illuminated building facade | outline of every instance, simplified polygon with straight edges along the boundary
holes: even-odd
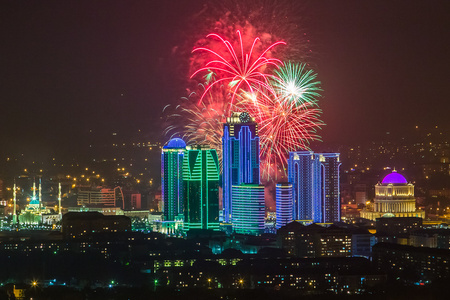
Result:
[[[257,184],[241,184],[232,186],[232,203],[233,209],[232,228],[234,232],[242,234],[260,235],[264,232],[265,210],[265,205],[264,186]]]
[[[222,140],[223,166],[223,211],[224,209],[223,217],[224,223],[231,223],[233,216],[232,186],[243,184],[260,184],[260,160],[259,156],[260,152],[258,129],[257,123],[254,120],[247,112],[241,112],[239,113],[233,113],[231,117],[227,118],[227,122],[224,125],[224,132]]]
[[[215,149],[210,149],[210,147],[205,145],[196,145],[194,146],[187,146],[185,152],[183,162],[183,183],[184,205],[184,220],[185,230],[194,229],[206,229],[219,230],[219,177],[220,173],[218,157]]]
[[[339,169],[341,164],[338,153],[315,153],[311,151],[299,151],[297,152],[291,152],[288,161],[288,179],[293,187],[293,219],[298,220],[310,220],[316,223],[330,223],[340,221],[340,194]]]
[[[287,224],[293,220],[292,214],[294,213],[292,208],[293,204],[292,183],[277,183],[276,186],[276,230]]]
[[[362,218],[373,220],[382,217],[414,217],[425,218],[425,212],[420,210],[416,209],[416,203],[414,195],[414,184],[408,183],[404,176],[398,173],[394,170],[393,172],[384,177],[381,183],[377,183],[375,186],[375,198],[372,207],[362,210],[360,214]]]
[[[120,207],[122,206],[124,197],[123,196],[122,190],[119,186],[112,189],[108,188],[97,187],[99,188],[85,190],[81,189],[78,193],[77,204],[81,206],[101,206]]]
[[[178,216],[183,214],[183,159],[186,146],[185,142],[181,139],[175,138],[169,141],[167,145],[163,147],[161,157],[161,163],[162,197],[164,217],[164,221],[174,221]]]
[[[338,153],[318,153],[319,158],[321,177],[322,215],[322,222],[325,223],[341,222],[340,191],[339,169],[341,164]]]

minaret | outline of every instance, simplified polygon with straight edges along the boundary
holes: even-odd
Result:
[[[42,198],[42,194],[41,190],[42,190],[41,182],[41,178],[39,178],[39,213],[41,210],[41,204]]]
[[[14,180],[13,195],[13,200],[14,202],[13,207],[14,205],[13,210],[13,225],[16,225],[17,223],[16,206],[16,184]]]
[[[36,198],[36,188],[35,179],[33,179],[33,196],[32,200],[35,200]]]
[[[59,191],[58,195],[59,209],[59,214],[61,217],[61,183],[59,183]]]

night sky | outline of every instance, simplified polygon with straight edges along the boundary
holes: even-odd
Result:
[[[7,147],[43,147],[55,151],[61,144],[75,146],[92,130],[100,133],[118,131],[125,135],[140,129],[159,139],[160,112],[165,105],[183,96],[180,68],[174,67],[173,47],[187,44],[182,40],[190,34],[186,29],[192,15],[201,10],[203,1],[0,1],[0,102],[0,145]],[[313,60],[324,90],[320,105],[324,112],[323,119],[327,125],[322,132],[324,142],[356,143],[372,139],[380,139],[387,131],[405,134],[416,125],[427,127],[436,125],[449,129],[450,93],[450,1],[305,1],[302,24],[309,36],[314,54]]]

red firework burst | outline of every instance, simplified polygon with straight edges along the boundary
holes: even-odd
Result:
[[[285,174],[287,158],[288,152],[303,149],[309,149],[310,142],[320,140],[320,136],[316,133],[324,124],[320,117],[322,111],[312,102],[297,106],[291,102],[283,101],[284,96],[279,94],[275,90],[275,94],[259,90],[252,93],[242,94],[241,98],[237,105],[241,111],[248,111],[255,119],[258,124],[261,149],[261,167],[263,178],[277,177]]]
[[[213,38],[219,40],[222,46],[220,51],[215,51],[209,47],[199,47],[194,49],[193,52],[205,52],[210,55],[210,60],[191,75],[191,79],[200,73],[206,73],[204,77],[207,85],[199,101],[200,104],[213,86],[223,84],[227,85],[231,93],[231,105],[232,105],[236,94],[241,90],[253,92],[255,88],[264,88],[269,91],[272,89],[268,83],[269,78],[274,76],[266,72],[268,66],[278,67],[282,62],[278,59],[268,57],[271,50],[278,45],[284,45],[283,40],[272,44],[259,54],[254,53],[256,45],[260,39],[256,37],[252,42],[249,53],[245,51],[241,32],[238,30],[240,52],[239,56],[231,43],[217,34],[209,34],[206,38]]]

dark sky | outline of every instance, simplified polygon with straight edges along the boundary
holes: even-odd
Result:
[[[177,68],[173,68],[171,53],[173,47],[181,44],[191,15],[202,8],[200,1],[0,1],[0,133],[1,145],[39,145],[53,149],[60,144],[75,145],[92,129],[99,132],[118,131],[126,132],[141,129],[150,133],[157,128],[159,114],[164,105],[183,95]],[[325,142],[356,142],[381,137],[386,131],[408,132],[414,125],[450,127],[448,115],[450,110],[450,16],[450,1],[308,1],[305,6],[303,24],[310,36],[315,54],[314,61],[324,88],[324,97],[320,101],[326,126],[321,133]]]

